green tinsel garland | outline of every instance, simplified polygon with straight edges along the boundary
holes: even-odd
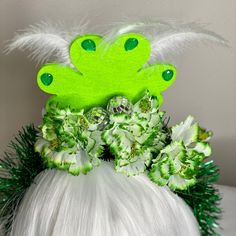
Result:
[[[12,150],[8,152],[5,152],[3,158],[0,159],[0,221],[5,223],[5,236],[9,232],[13,219],[13,213],[17,208],[27,189],[33,182],[34,178],[42,171],[46,168],[39,154],[34,151],[34,147],[36,139],[38,132],[33,125],[29,125],[24,128],[19,133],[15,140],[11,142],[9,146]]]
[[[13,213],[17,208],[27,189],[33,182],[34,178],[42,171],[46,168],[39,154],[35,152],[34,147],[38,133],[37,129],[32,125],[31,125],[24,128],[10,145],[12,152],[6,152],[4,158],[0,159],[0,221],[5,223],[5,233],[7,234],[11,226],[13,218]],[[208,162],[201,164],[197,177],[197,182],[194,186],[190,187],[186,190],[180,191],[181,190],[175,191],[192,209],[199,223],[200,229],[203,236],[218,235],[215,231],[218,226],[217,221],[220,217],[221,211],[219,207],[220,198],[219,191],[212,185],[218,180],[219,174],[218,168],[214,165],[213,161],[208,161]],[[114,159],[114,157],[105,158],[104,155],[111,155],[109,151],[105,151],[103,157],[100,159],[109,160],[107,161]]]
[[[189,187],[187,190],[179,191],[181,190],[175,191],[192,209],[196,218],[197,218],[202,236],[217,236],[216,230],[219,226],[217,222],[220,218],[221,210],[219,206],[221,198],[220,194],[218,189],[214,187],[214,183],[218,180],[219,176],[219,171],[218,167],[214,164],[213,159],[200,165],[199,171],[197,177],[197,183],[193,186]]]

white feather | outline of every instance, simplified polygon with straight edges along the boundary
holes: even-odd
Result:
[[[112,43],[118,36],[124,34],[132,32],[135,32],[140,33],[147,36],[148,34],[152,35],[155,33],[159,32],[159,31],[164,29],[168,29],[169,23],[164,21],[150,21],[146,20],[142,22],[125,23],[123,22],[117,23],[112,25],[111,29],[104,34],[104,42]]]
[[[104,43],[107,43],[107,47],[120,35],[131,32],[135,32],[143,34],[148,37],[151,43],[151,53],[149,63],[154,63],[157,61],[163,61],[171,55],[176,54],[191,46],[193,42],[207,41],[217,43],[226,46],[228,42],[220,36],[211,31],[206,30],[203,26],[195,23],[183,24],[172,21],[144,21],[142,22],[130,23],[126,24],[122,23],[112,27],[104,36]],[[32,26],[21,34],[16,35],[7,46],[6,52],[10,52],[15,49],[28,50],[30,51],[30,57],[34,59],[39,63],[50,62],[54,61],[72,66],[69,54],[69,45],[76,36],[85,32],[86,24],[80,24],[75,28],[70,31],[65,31],[57,25],[52,25],[44,22],[35,26]]]
[[[211,31],[205,29],[202,26],[195,23],[191,23],[189,24],[174,24],[170,25],[169,29],[163,31],[156,35],[152,37],[151,42],[151,48],[152,48],[149,62],[152,63],[156,62],[158,60],[166,60],[166,57],[172,54],[177,54],[181,52],[185,49],[192,46],[194,42],[209,42],[219,44],[227,47],[227,41],[223,38],[217,34]]]
[[[145,21],[143,22],[137,22],[129,24],[125,24],[123,25],[118,29],[117,34],[119,35],[135,31],[137,31],[137,30],[145,34],[145,32],[149,29],[160,29],[164,26],[169,26],[169,23],[164,21]]]
[[[63,31],[59,25],[53,25],[48,23],[42,22],[42,23],[32,26],[25,30],[21,34],[17,34],[8,44],[5,50],[7,54],[16,49],[25,50],[30,51],[29,57],[33,59],[40,63],[50,62],[54,61],[70,65],[71,63],[69,55],[69,46],[72,40],[75,36],[74,30],[69,32]],[[82,25],[79,29],[77,29],[76,35],[81,34],[81,29],[84,29]]]

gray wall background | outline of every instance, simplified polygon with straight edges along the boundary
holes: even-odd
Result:
[[[214,131],[214,138],[212,142],[214,150],[213,156],[216,162],[220,166],[222,175],[220,183],[236,186],[236,77],[235,73],[236,65],[236,0],[121,0],[32,0],[0,0],[0,47],[3,48],[5,40],[12,38],[15,31],[22,29],[46,19],[53,21],[63,20],[68,26],[73,22],[79,22],[82,18],[90,19],[90,25],[107,25],[111,23],[147,17],[151,19],[176,19],[188,22],[194,21],[202,23],[210,23],[208,28],[220,34],[230,41],[231,48],[227,49],[202,45],[194,46],[175,59],[178,71],[178,77],[173,87],[166,91],[163,109],[171,116],[171,124],[181,121],[189,114],[194,115],[197,121],[204,126]],[[23,125],[33,122],[38,125],[41,121],[41,109],[48,97],[37,88],[36,81],[37,68],[34,62],[27,58],[26,54],[18,51],[6,56],[1,51],[0,58],[0,152],[2,153],[13,136]]]

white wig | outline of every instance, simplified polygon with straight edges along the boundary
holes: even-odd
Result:
[[[113,163],[103,161],[100,167],[96,168],[86,175],[77,176],[73,176],[65,172],[57,170],[47,170],[43,172],[35,179],[35,183],[30,187],[24,198],[12,227],[12,231],[10,235],[15,236],[113,236],[195,236],[199,235],[198,225],[194,216],[189,207],[184,203],[182,199],[165,187],[159,187],[153,183],[143,174],[135,177],[131,177],[115,172],[113,167]]]

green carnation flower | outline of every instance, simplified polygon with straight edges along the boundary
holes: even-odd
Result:
[[[140,99],[137,103],[132,106],[132,110],[128,114],[126,111],[122,112],[122,110],[118,113],[112,113],[110,116],[110,125],[103,131],[103,140],[109,147],[112,153],[115,157],[115,169],[120,172],[130,175],[136,175],[140,173],[143,173],[150,164],[154,152],[157,153],[164,147],[167,136],[163,129],[164,126],[163,121],[164,113],[159,111],[159,105],[156,97],[151,97],[147,92],[144,97]]]
[[[86,117],[83,110],[78,112],[74,111],[69,108],[59,109],[56,104],[52,104],[50,110],[45,114],[41,128],[41,135],[35,145],[36,150],[40,153],[47,163],[49,167],[55,167],[59,169],[66,170],[72,174],[77,175],[81,173],[85,174],[95,166],[100,164],[99,156],[101,156],[103,149],[103,142],[101,138],[101,131],[95,126],[101,124],[90,124]]]
[[[150,179],[156,183],[161,186],[167,185],[174,190],[178,189],[183,190],[196,183],[196,176],[198,171],[198,167],[207,156],[211,155],[211,148],[208,142],[204,139],[199,139],[199,134],[203,132],[203,129],[199,127],[197,123],[193,123],[193,117],[189,116],[185,121],[176,126],[172,127],[172,134],[171,136],[172,142],[162,150],[157,157],[153,162],[151,169],[148,175]],[[208,134],[207,139],[210,138]]]

